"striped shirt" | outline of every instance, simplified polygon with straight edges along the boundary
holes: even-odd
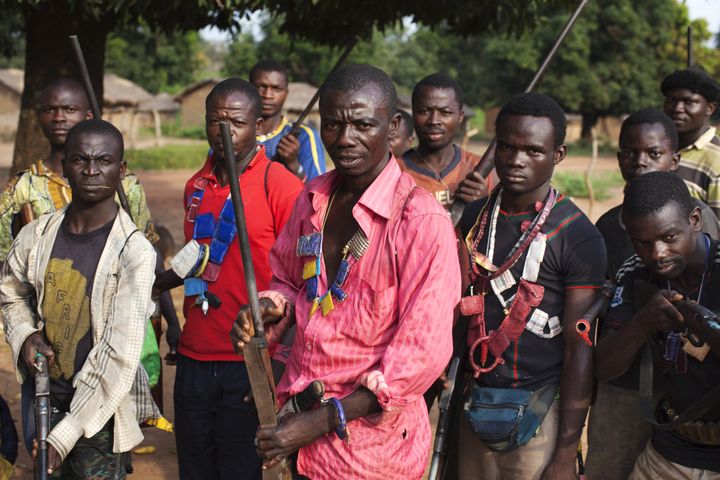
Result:
[[[145,237],[141,235],[127,214],[119,209],[96,269],[90,304],[90,316],[93,346],[86,360],[74,377],[73,384],[75,390],[68,414],[51,430],[48,440],[64,459],[82,435],[88,438],[100,431],[110,418],[114,418],[114,452],[128,451],[143,440],[139,422],[160,415],[150,396],[146,373],[140,363],[140,354],[144,342],[147,320],[155,308],[150,296],[154,279],[155,251]],[[36,325],[36,316],[44,321],[43,306],[45,274],[58,231],[67,210],[62,210],[39,218],[21,230],[9,253],[0,277],[0,298],[6,339],[11,348],[14,365],[18,365],[23,344],[31,333],[42,331],[42,324]],[[17,369],[17,379],[22,383],[25,379],[24,371]]]
[[[363,194],[353,209],[353,216],[370,241],[369,248],[350,272],[344,287],[349,296],[325,317],[318,311],[309,317],[310,303],[306,298],[302,272],[306,258],[295,255],[298,237],[320,230],[330,196],[341,179],[335,170],[309,183],[299,197],[294,211],[271,252],[270,261],[274,276],[270,287],[295,306],[297,329],[285,373],[277,387],[280,402],[301,391],[313,380],[324,381],[327,397],[345,398],[362,384],[376,393],[382,413],[353,420],[347,425],[352,437],[349,445],[332,433],[320,437],[299,451],[298,466],[300,473],[316,480],[346,478],[376,480],[419,479],[425,469],[431,438],[427,409],[422,396],[446,366],[451,354],[453,310],[460,297],[460,273],[455,236],[448,215],[429,193],[416,187],[414,181],[400,169],[393,158]],[[324,264],[317,291],[324,293],[328,287]]]
[[[681,157],[680,166],[677,172],[685,181],[693,197],[703,201],[712,209],[716,216],[720,217],[720,139],[716,135],[716,128],[711,127],[692,144],[680,150]]]
[[[298,161],[302,167],[308,181],[321,174],[325,173],[326,169],[324,153],[320,137],[317,131],[305,124],[301,125],[297,138],[300,144],[300,148],[298,152]],[[265,145],[267,158],[273,159],[279,142],[292,130],[293,124],[289,123],[287,119],[283,117],[279,125],[274,131],[267,134],[258,136],[257,141]]]

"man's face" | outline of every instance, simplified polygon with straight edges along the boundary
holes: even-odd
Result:
[[[505,189],[518,195],[534,191],[549,183],[554,170],[554,166],[564,159],[566,152],[565,145],[555,147],[554,128],[550,118],[521,115],[508,115],[503,117],[497,126],[496,139],[495,165],[498,176]]]
[[[282,73],[274,71],[259,71],[254,74],[250,81],[258,90],[262,101],[262,118],[268,118],[280,113],[288,94],[287,80]]]
[[[399,126],[400,114],[391,115],[379,87],[372,83],[357,91],[349,92],[330,90],[324,94],[320,107],[321,123],[321,138],[336,168],[343,177],[356,178],[368,175],[377,175],[387,163],[390,137],[395,135]]]
[[[208,142],[215,154],[217,160],[221,161],[225,160],[219,122],[223,120],[229,122],[236,161],[244,160],[256,146],[256,137],[259,133],[263,118],[255,118],[255,108],[243,93],[238,92],[227,95],[216,96],[208,107],[206,113],[206,134]]]
[[[678,277],[687,269],[688,258],[692,258],[697,245],[697,236],[701,230],[702,224],[700,210],[697,206],[692,212],[689,217],[682,214],[682,210],[676,202],[671,201],[658,211],[644,216],[633,216],[623,215],[623,220],[629,235],[635,251],[649,270],[664,279],[673,279]]]
[[[661,123],[634,125],[627,127],[621,136],[619,148],[617,155],[619,166],[624,179],[628,183],[633,179],[643,174],[656,171],[673,171],[677,170],[680,156],[674,152],[671,141]]]
[[[72,190],[73,200],[81,200],[87,203],[97,203],[110,197],[114,197],[118,183],[124,177],[126,169],[125,161],[121,158],[120,149],[116,139],[106,135],[89,133],[84,133],[74,136],[65,148],[66,155],[63,161],[63,172]]]
[[[41,129],[52,145],[57,146],[64,146],[68,131],[75,125],[81,121],[92,117],[85,94],[77,89],[59,86],[45,91],[38,102],[37,114]]]
[[[671,90],[667,92],[664,103],[664,110],[667,115],[671,117],[676,126],[680,134],[697,131],[703,128],[709,120],[710,116],[714,113],[717,106],[715,102],[709,102],[701,95],[693,92],[688,89],[681,88]]]
[[[457,128],[463,120],[464,116],[463,110],[456,97],[454,90],[450,88],[437,88],[429,86],[420,86],[412,105],[413,120],[420,145],[433,150],[443,148],[452,142]]]

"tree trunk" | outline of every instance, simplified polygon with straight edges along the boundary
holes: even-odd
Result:
[[[16,136],[11,175],[23,169],[38,159],[46,157],[49,153],[49,144],[42,132],[36,117],[36,100],[43,88],[59,77],[71,77],[83,83],[73,55],[68,37],[73,34],[78,35],[84,54],[90,76],[99,102],[102,108],[103,90],[102,83],[105,53],[106,37],[114,22],[109,16],[96,20],[84,12],[73,10],[68,0],[51,0],[41,3],[39,9],[25,5],[26,44],[24,82],[24,88],[21,99],[21,109]]]
[[[588,112],[582,112],[582,118],[581,139],[587,141],[588,143],[592,142],[593,137],[592,134],[592,130],[596,123],[599,117],[596,113]]]

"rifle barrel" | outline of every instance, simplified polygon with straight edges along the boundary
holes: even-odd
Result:
[[[289,135],[297,136],[300,130],[302,123],[310,112],[318,100],[322,87],[322,83],[315,93],[312,98],[293,125]],[[358,37],[356,35],[351,42],[346,47],[328,74],[328,76],[342,66],[354,48],[358,41]]]
[[[229,123],[221,120],[220,127],[223,145],[223,149],[231,193],[231,199],[235,213],[235,219],[237,230],[237,235],[241,252],[245,280],[248,296],[248,301],[251,310],[256,337],[265,338],[264,328],[260,312],[259,300],[256,280],[247,230],[245,213],[239,184],[238,175]]]
[[[87,67],[82,50],[77,35],[70,35],[69,38],[74,55],[79,68],[88,98],[90,103],[94,118],[99,120],[102,119],[102,114],[94,89],[92,85]],[[132,219],[132,214],[130,208],[128,199],[121,182],[119,181],[116,189],[121,206]]]
[[[690,24],[687,29],[687,68],[691,67],[694,63],[693,50],[693,28]]]
[[[36,432],[38,446],[36,470],[36,478],[39,480],[48,480],[48,453],[47,438],[49,433],[50,413],[48,360],[44,355],[38,352],[36,355],[35,394],[35,400]]]
[[[524,92],[529,93],[534,89],[546,70],[561,44],[574,25],[577,19],[589,0],[581,0],[573,13],[569,18],[564,27],[556,39],[553,45],[536,72]],[[494,167],[495,149],[496,138],[493,139],[474,170],[486,178]],[[451,208],[451,215],[454,225],[457,225],[461,217],[465,204],[462,200],[455,199]]]

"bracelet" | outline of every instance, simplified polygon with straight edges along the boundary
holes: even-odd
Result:
[[[203,256],[202,260],[199,266],[193,275],[196,277],[201,277],[208,263],[210,254],[210,250],[209,245],[205,244],[201,244],[201,252]]]
[[[333,406],[336,412],[336,417],[338,422],[338,426],[335,431],[338,438],[349,443],[349,439],[350,435],[349,431],[347,427],[347,422],[344,411],[343,407],[339,399],[332,397],[328,399],[327,398],[326,403],[332,403]]]

